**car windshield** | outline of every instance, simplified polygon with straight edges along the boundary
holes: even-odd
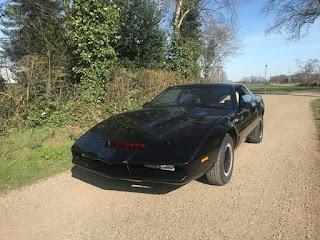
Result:
[[[170,88],[166,90],[156,97],[153,101],[148,104],[148,107],[197,107],[215,108],[233,110],[233,103],[231,98],[232,94],[232,88],[224,86],[218,86],[216,87],[212,87],[204,88],[206,87],[191,88],[187,88],[183,87],[179,88]]]

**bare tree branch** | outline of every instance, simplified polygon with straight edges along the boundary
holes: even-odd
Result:
[[[240,40],[237,36],[237,32],[233,25],[229,25],[225,23],[218,22],[211,19],[205,23],[203,36],[205,43],[205,48],[204,53],[200,60],[201,65],[203,70],[203,75],[206,79],[210,81],[215,72],[221,71],[221,67],[228,58],[237,54],[242,45]]]
[[[178,30],[180,28],[182,23],[184,19],[191,10],[190,8],[189,10],[185,11],[182,16],[181,16],[178,24],[177,25]]]
[[[299,40],[307,35],[309,30],[310,26],[315,23],[316,19],[320,16],[320,0],[267,0],[261,12],[266,16],[275,15],[273,22],[268,26],[266,30],[266,34],[274,33],[284,35],[288,40],[293,41]]]

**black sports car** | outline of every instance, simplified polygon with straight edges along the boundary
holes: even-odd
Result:
[[[215,84],[196,84],[176,86],[168,88],[141,109],[136,111],[119,114],[101,122],[86,133],[72,145],[73,163],[80,167],[90,170],[108,177],[130,180],[158,182],[176,184],[184,184],[206,174],[209,184],[223,185],[229,182],[232,174],[234,159],[234,150],[241,143],[245,141],[257,143],[261,142],[263,135],[263,126],[264,104],[262,98],[253,94],[250,90],[243,85],[234,83],[217,83]]]

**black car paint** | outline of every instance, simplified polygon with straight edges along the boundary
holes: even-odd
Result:
[[[203,175],[212,168],[216,161],[223,138],[227,132],[233,137],[236,146],[245,141],[247,137],[258,124],[260,118],[264,113],[264,107],[262,99],[252,95],[251,108],[240,109],[235,98],[235,87],[240,84],[221,84],[232,88],[232,99],[235,110],[230,110],[196,107],[190,109],[177,107],[167,108],[144,108],[137,111],[122,113],[105,120],[94,127],[81,137],[72,147],[73,163],[87,169],[112,178],[141,180],[177,184],[184,184]],[[108,140],[138,143],[144,143],[146,147],[139,149],[120,149],[108,147]],[[144,165],[161,165],[159,164],[175,165],[177,169],[173,172],[147,168]],[[177,86],[189,88],[196,87],[215,87],[219,84],[195,84],[191,85]],[[204,162],[200,160],[208,155],[208,160]]]

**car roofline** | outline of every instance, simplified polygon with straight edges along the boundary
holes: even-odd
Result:
[[[227,82],[225,83],[203,83],[185,84],[172,86],[168,87],[168,89],[177,88],[198,88],[215,87],[226,86],[236,88],[234,87],[243,86],[243,84],[237,83],[233,83]]]

